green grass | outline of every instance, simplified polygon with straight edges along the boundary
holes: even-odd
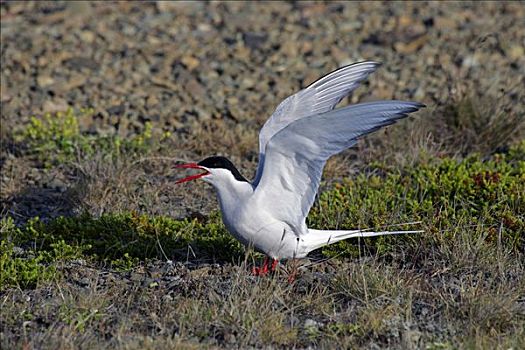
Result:
[[[407,237],[384,237],[366,240],[368,254],[375,253],[385,255],[402,249],[412,242],[454,242],[459,231],[465,230],[474,238],[490,246],[500,245],[512,251],[523,252],[525,241],[525,141],[505,154],[497,154],[487,160],[472,156],[461,161],[447,158],[400,170],[386,168],[376,164],[370,168],[370,172],[351,179],[346,179],[321,195],[318,203],[309,215],[309,225],[313,227],[337,229],[361,227],[379,229],[400,223],[422,221],[417,225],[408,227],[425,229],[424,233]],[[45,223],[36,218],[17,228],[9,218],[2,220],[2,286],[34,287],[37,282],[53,277],[54,264],[81,257],[88,260],[108,263],[116,269],[125,270],[149,259],[165,259],[186,260],[190,254],[204,261],[239,261],[243,255],[242,247],[225,229],[217,212],[202,223],[196,220],[175,220],[167,217],[131,213],[105,214],[97,218],[87,214],[76,217],[60,217]],[[323,253],[329,257],[358,257],[363,247],[354,239],[323,248]],[[23,248],[25,257],[15,257],[15,247]]]
[[[40,282],[50,280],[55,276],[56,270],[53,266],[48,266],[49,254],[42,252],[38,252],[36,256],[30,256],[23,258],[16,256],[15,245],[3,239],[0,243],[0,290],[10,286],[18,286],[22,288],[34,288]]]

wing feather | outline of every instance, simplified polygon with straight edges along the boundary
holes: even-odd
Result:
[[[314,201],[321,178],[323,169],[328,158],[354,145],[358,138],[391,124],[424,106],[420,103],[399,101],[377,101],[348,106],[325,113],[306,117],[297,120],[289,124],[274,135],[266,145],[264,165],[260,181],[254,192],[254,200],[260,203],[266,203],[267,210],[271,212],[272,216],[288,223],[299,234],[306,233],[305,219]]]
[[[371,61],[365,61],[342,67],[328,74],[314,82],[304,89],[287,98],[279,104],[275,111],[262,128],[259,137],[259,162],[257,172],[253,183],[256,187],[261,179],[265,158],[265,153],[266,145],[274,135],[291,123],[302,118],[312,115],[324,113],[333,109],[343,98],[349,94],[381,64]]]

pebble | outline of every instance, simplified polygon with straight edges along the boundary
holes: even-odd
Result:
[[[37,78],[37,82],[40,87],[45,87],[50,85],[54,83],[54,79],[50,76],[44,75],[39,75]]]
[[[306,319],[304,322],[304,328],[308,328],[319,329],[322,325],[323,324],[312,319]]]

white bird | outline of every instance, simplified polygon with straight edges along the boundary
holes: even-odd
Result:
[[[227,158],[218,156],[209,157],[197,163],[183,164],[175,167],[202,169],[203,173],[180,179],[177,184],[200,178],[212,185],[216,190],[224,224],[230,233],[246,246],[252,246],[273,260],[271,271],[275,268],[279,260],[305,257],[310,252],[323,246],[354,237],[368,237],[393,234],[412,233],[422,231],[398,231],[372,232],[365,230],[319,230],[306,227],[306,218],[314,201],[321,180],[322,172],[328,158],[356,144],[358,138],[391,124],[425,106],[421,103],[390,100],[362,103],[334,109],[339,102],[351,92],[381,64],[376,62],[366,61],[342,67],[321,78],[302,90],[282,101],[260,131],[259,140],[259,161],[255,179],[251,182],[244,178]],[[254,274],[264,274],[269,271],[267,258],[262,268],[254,268]]]

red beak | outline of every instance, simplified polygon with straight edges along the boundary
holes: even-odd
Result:
[[[207,170],[203,173],[186,177],[180,180],[176,181],[176,184],[178,184],[186,182],[200,178],[209,174],[210,174]],[[200,169],[204,170],[206,169],[200,166],[196,163],[189,163],[187,164],[179,164],[175,165],[175,168],[183,168]]]

